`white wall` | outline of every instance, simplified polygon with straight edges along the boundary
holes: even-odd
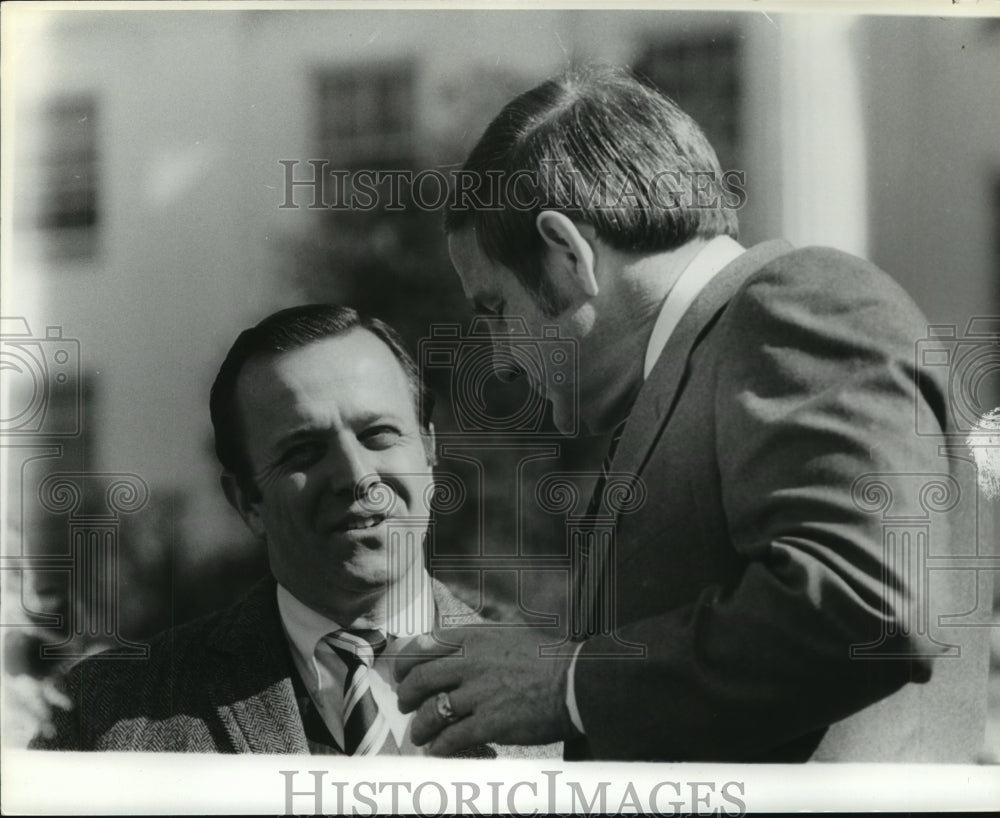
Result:
[[[858,58],[867,79],[866,109],[870,148],[871,258],[902,282],[932,321],[964,324],[971,315],[1000,314],[1000,270],[998,266],[993,186],[1000,183],[1000,27],[996,20],[872,18],[866,37],[859,45]]]

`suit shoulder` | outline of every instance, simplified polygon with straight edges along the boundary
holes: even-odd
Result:
[[[84,658],[69,668],[59,680],[59,686],[76,706],[99,712],[132,708],[156,710],[202,696],[204,671],[217,663],[215,652],[223,635],[241,617],[262,607],[252,594],[231,606],[159,632],[144,642],[148,648],[146,655],[120,656],[112,647]]]
[[[67,675],[79,674],[85,670],[93,674],[100,673],[101,668],[118,675],[124,669],[158,675],[178,667],[194,665],[198,655],[211,652],[239,622],[246,628],[262,628],[270,613],[276,618],[276,605],[273,601],[273,582],[264,581],[253,587],[248,593],[231,605],[163,630],[147,639],[148,656],[144,658],[118,657],[112,648],[84,658],[70,668]],[[269,604],[275,611],[269,612]]]
[[[120,656],[114,648],[108,648],[83,658],[70,667],[66,674],[69,680],[85,677],[91,680],[100,679],[111,684],[114,677],[132,681],[145,674],[161,678],[163,674],[180,665],[193,654],[204,651],[207,640],[223,616],[223,612],[215,612],[164,630],[145,640],[147,656]]]
[[[749,275],[731,300],[726,311],[729,324],[735,324],[736,343],[741,343],[742,332],[766,333],[768,326],[779,332],[791,328],[814,329],[835,339],[841,335],[846,342],[851,336],[863,344],[865,338],[877,338],[884,342],[905,345],[908,349],[927,333],[927,320],[909,295],[892,277],[870,262],[839,250],[825,247],[808,247],[790,251],[771,260]]]
[[[53,713],[55,738],[34,740],[32,746],[42,749],[93,749],[97,747],[135,748],[150,740],[158,747],[169,722],[192,723],[206,718],[212,707],[211,699],[218,670],[224,658],[222,651],[259,646],[263,640],[273,639],[272,630],[279,627],[272,585],[261,584],[232,606],[163,631],[149,638],[147,656],[118,656],[113,648],[78,661],[60,680],[59,685],[69,700],[70,710]],[[147,728],[153,732],[140,740]]]
[[[750,276],[742,289],[752,293],[780,286],[793,294],[798,290],[823,296],[824,300],[858,304],[881,302],[890,304],[897,310],[922,316],[919,309],[905,290],[893,277],[871,262],[835,248],[813,246],[792,250],[773,259]]]
[[[203,647],[199,636],[210,624],[207,618],[166,630],[150,638],[145,644],[146,654],[121,655],[115,648],[109,648],[79,660],[56,679],[56,687],[68,700],[68,709],[57,708],[50,714],[52,723],[51,736],[35,736],[29,746],[38,749],[90,750],[99,747],[106,736],[124,725],[133,730],[150,718],[190,709],[189,702],[191,691],[196,690],[193,674],[205,668],[205,659],[197,654]]]

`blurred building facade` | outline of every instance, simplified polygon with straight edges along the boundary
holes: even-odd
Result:
[[[961,335],[972,316],[1000,314],[1000,59],[1000,27],[995,20],[635,11],[223,11],[39,12],[10,18],[5,63],[9,111],[16,126],[6,148],[3,313],[26,319],[36,337],[51,325],[79,343],[81,367],[88,384],[80,468],[140,474],[161,504],[148,514],[147,548],[185,548],[173,557],[194,566],[227,547],[237,554],[246,542],[239,519],[224,506],[210,445],[207,393],[218,364],[237,332],[275,309],[313,297],[385,300],[384,317],[409,323],[410,337],[441,318],[467,319],[434,214],[423,217],[381,213],[357,223],[311,207],[309,191],[295,188],[296,207],[284,207],[289,160],[297,180],[309,177],[309,159],[328,159],[334,168],[454,168],[504,100],[570,65],[598,62],[632,66],[662,87],[707,128],[725,167],[745,171],[748,200],[740,215],[744,244],[779,236],[798,244],[827,244],[868,257],[899,280],[934,323],[953,323]]]

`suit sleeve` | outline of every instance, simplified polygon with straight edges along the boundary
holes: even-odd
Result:
[[[928,680],[934,647],[900,626],[916,591],[884,552],[882,518],[861,507],[851,489],[861,475],[880,473],[892,492],[909,475],[941,471],[935,447],[915,435],[916,410],[924,423],[945,425],[945,404],[940,386],[916,379],[913,342],[926,331],[922,317],[902,291],[876,269],[833,250],[796,251],[761,271],[733,298],[715,331],[724,332],[715,366],[715,399],[705,418],[714,425],[722,507],[731,544],[745,566],[735,582],[704,587],[693,604],[617,628],[622,638],[648,646],[645,660],[585,659],[615,648],[607,636],[585,642],[575,678],[579,708],[593,752],[597,757],[732,760],[767,758],[769,751],[804,738],[886,696],[907,683]],[[851,647],[881,641],[879,659],[852,658]],[[684,532],[664,532],[664,548],[676,537]]]

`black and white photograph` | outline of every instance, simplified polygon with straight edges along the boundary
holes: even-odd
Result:
[[[0,214],[0,808],[7,814],[744,814],[761,811],[988,810],[1000,802],[1000,2],[774,3],[638,4],[9,2],[0,7],[2,107]]]

